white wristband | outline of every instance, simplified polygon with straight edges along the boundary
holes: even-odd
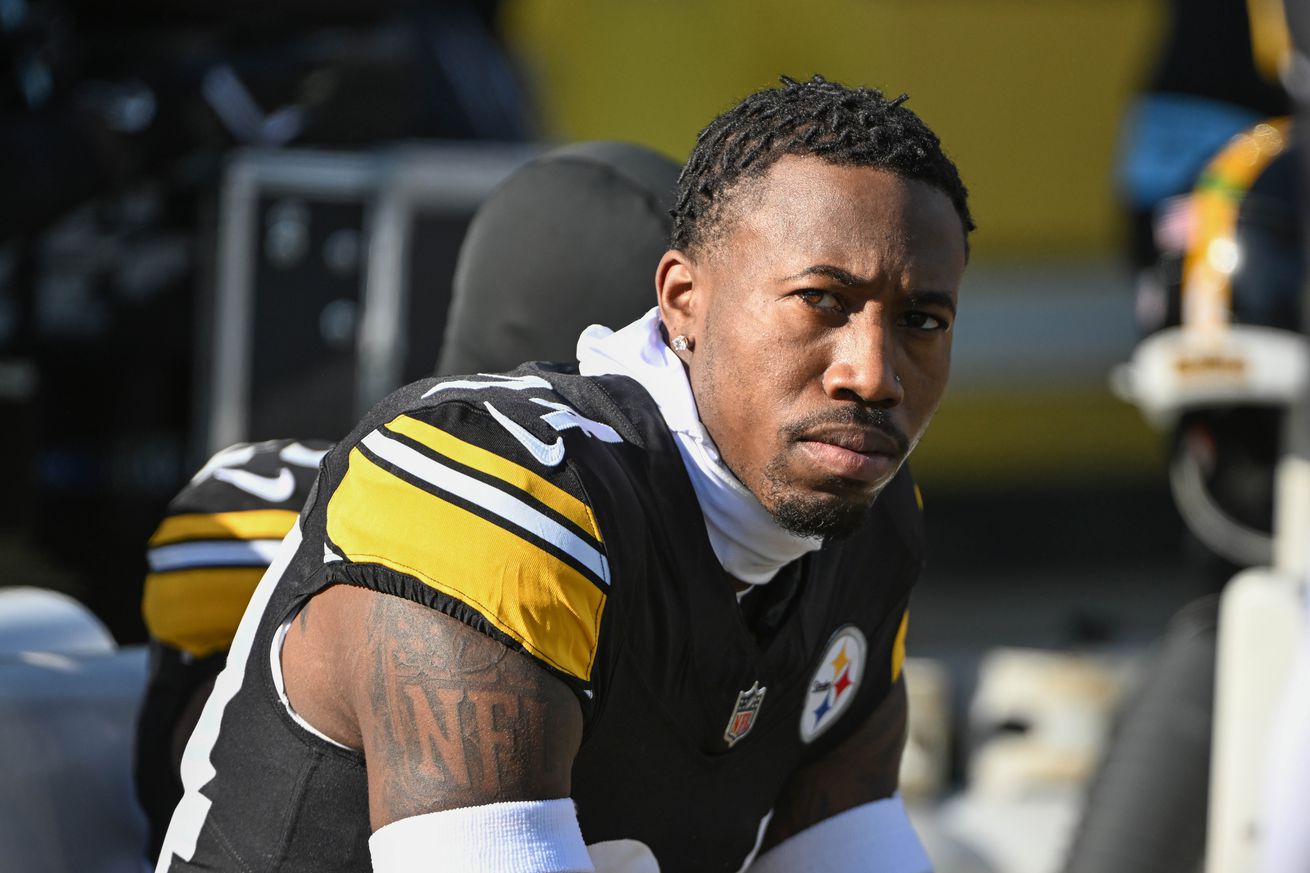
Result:
[[[368,839],[374,873],[417,873],[421,871],[449,871],[453,873],[594,873],[570,798],[542,801],[506,802],[434,812],[399,820],[381,828]]]
[[[790,873],[801,869],[811,873],[846,873],[857,870],[867,873],[931,873],[932,866],[906,814],[899,795],[864,804],[824,820],[792,836],[763,854],[747,869],[749,873]]]

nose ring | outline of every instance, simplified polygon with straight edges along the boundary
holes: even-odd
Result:
[[[901,381],[901,376],[897,375],[894,377],[896,383],[900,384],[902,380]]]

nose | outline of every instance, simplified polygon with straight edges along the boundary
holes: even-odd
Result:
[[[855,324],[850,323],[841,339],[835,344],[833,357],[823,374],[823,386],[826,394],[834,399],[861,402],[867,405],[890,409],[900,404],[904,397],[904,388],[896,371],[896,357],[891,328],[880,324],[865,325],[857,329]]]

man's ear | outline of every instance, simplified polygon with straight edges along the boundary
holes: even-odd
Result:
[[[695,282],[696,267],[691,258],[682,251],[672,249],[665,252],[658,265],[655,278],[658,302],[662,321],[671,336],[681,334],[693,336],[697,322],[699,296]]]

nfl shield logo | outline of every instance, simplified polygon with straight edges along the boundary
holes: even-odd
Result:
[[[724,734],[725,740],[730,748],[751,730],[753,726],[767,689],[760,686],[757,679],[750,688],[739,693],[734,710]]]

